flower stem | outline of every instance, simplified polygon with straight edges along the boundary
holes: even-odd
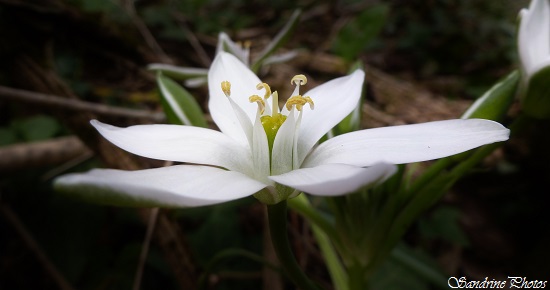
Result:
[[[307,277],[298,264],[292,252],[287,235],[287,218],[286,214],[287,204],[286,200],[285,200],[276,204],[267,206],[270,232],[273,245],[282,267],[283,267],[292,281],[302,290],[318,290],[319,288]]]
[[[348,290],[348,277],[332,243],[337,241],[337,235],[333,225],[328,220],[312,207],[308,199],[304,194],[301,194],[296,197],[288,200],[289,207],[297,212],[307,219],[311,224],[312,231],[326,263],[327,268],[331,277],[333,285],[336,290]]]

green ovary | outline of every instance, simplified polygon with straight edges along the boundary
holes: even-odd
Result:
[[[278,131],[281,126],[285,121],[287,117],[287,116],[278,113],[274,115],[273,116],[269,115],[262,116],[260,119],[267,136],[269,149],[270,154],[272,150],[275,137]]]

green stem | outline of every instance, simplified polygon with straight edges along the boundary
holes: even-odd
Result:
[[[363,290],[368,289],[368,286],[366,281],[365,274],[363,267],[357,265],[349,268],[348,273],[349,271],[349,289],[352,290]]]
[[[308,199],[304,194],[300,194],[300,195],[288,201],[290,207],[306,218],[311,223],[312,231],[318,244],[323,256],[332,281],[333,285],[336,290],[348,290],[348,277],[343,267],[332,243],[337,237],[335,229],[328,220],[312,207]]]
[[[288,206],[306,218],[310,222],[318,227],[328,235],[333,240],[337,238],[338,236],[334,227],[328,219],[312,207],[309,201],[306,196],[302,193],[296,197],[288,200]]]
[[[270,232],[273,245],[282,267],[283,267],[292,281],[302,290],[318,290],[319,288],[307,277],[298,264],[292,252],[287,235],[287,218],[286,214],[287,204],[286,200],[285,200],[276,204],[267,206]]]

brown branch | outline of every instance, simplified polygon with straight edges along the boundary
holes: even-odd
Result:
[[[38,260],[44,268],[51,276],[61,290],[74,290],[74,289],[50,260],[44,251],[36,241],[32,235],[14,212],[8,207],[4,205],[0,204],[0,211],[6,219],[14,228],[28,248],[33,252]]]
[[[79,156],[92,153],[77,137],[69,136],[38,142],[18,144],[0,147],[0,172],[4,172],[35,167],[42,167],[60,164],[71,160]]]
[[[15,102],[20,102],[61,109],[65,110],[89,112],[100,116],[121,117],[136,119],[147,120],[152,122],[159,123],[165,120],[165,115],[162,113],[156,113],[148,111],[120,108],[73,99],[65,98],[53,95],[40,93],[0,86],[0,97]]]
[[[149,219],[147,225],[146,235],[142,245],[142,249],[140,254],[139,261],[134,279],[133,290],[140,290],[141,282],[145,265],[147,258],[152,237],[153,237],[153,233],[156,225],[159,213],[159,208],[152,208],[149,213]]]
[[[212,61],[200,43],[200,42],[196,36],[191,30],[187,24],[186,20],[184,15],[174,10],[172,14],[175,19],[177,20],[180,27],[183,31],[187,39],[197,54],[198,57],[204,67],[210,67]]]

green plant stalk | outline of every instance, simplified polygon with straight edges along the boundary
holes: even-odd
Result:
[[[328,270],[334,287],[337,290],[348,290],[348,277],[343,267],[331,241],[332,240],[337,237],[333,226],[311,206],[310,202],[304,194],[301,194],[295,198],[289,200],[289,206],[307,219],[311,223],[312,231],[318,244],[325,261]],[[333,235],[329,235],[326,231],[333,232]],[[319,225],[323,223],[323,227]]]
[[[301,290],[319,290],[319,288],[307,277],[298,264],[292,252],[287,235],[287,201],[285,200],[273,205],[267,205],[268,213],[268,221],[272,242],[279,261],[289,277]]]
[[[332,282],[334,289],[339,290],[348,290],[348,277],[342,265],[333,245],[327,234],[325,234],[317,225],[312,225],[312,230],[320,249],[325,261],[328,270],[331,277]]]
[[[289,207],[303,216],[310,222],[318,227],[323,231],[334,241],[338,236],[334,227],[327,218],[322,215],[316,210],[312,206],[307,198],[304,194],[300,194],[296,197],[288,200],[288,205]]]
[[[358,265],[357,266],[353,266],[348,269],[349,277],[349,289],[352,290],[364,290],[368,289],[367,281],[365,276],[364,269],[364,268]]]

